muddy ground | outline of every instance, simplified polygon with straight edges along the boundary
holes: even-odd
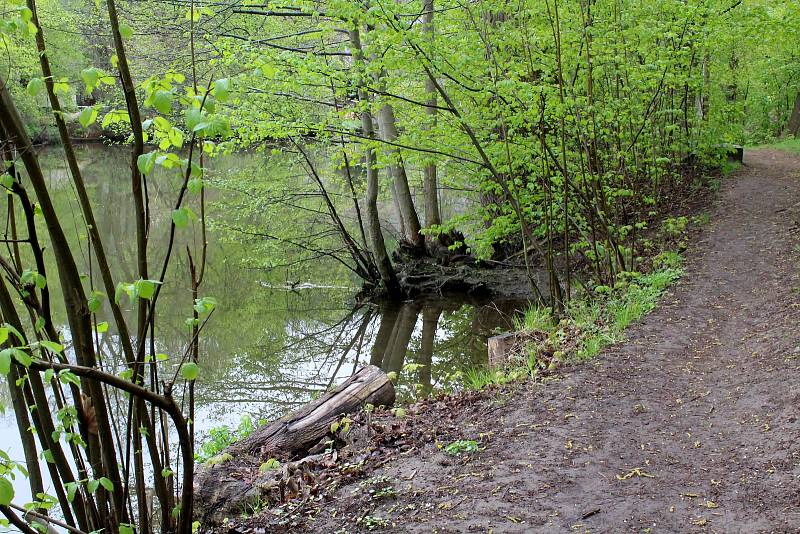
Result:
[[[546,381],[425,402],[412,408],[402,420],[381,419],[369,448],[337,462],[339,471],[349,461],[352,477],[321,485],[304,499],[232,521],[221,531],[232,532],[591,532],[715,532],[719,533],[800,532],[800,280],[798,276],[800,209],[800,157],[777,151],[763,150],[746,153],[746,167],[724,181],[710,221],[689,249],[686,275],[653,313],[627,331],[627,341],[611,348],[591,363],[574,365]],[[439,448],[459,439],[477,441],[479,451],[451,457]]]

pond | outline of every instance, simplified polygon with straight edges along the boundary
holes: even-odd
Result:
[[[406,399],[448,388],[463,369],[486,364],[486,339],[495,332],[512,328],[514,317],[528,305],[524,300],[479,301],[466,298],[430,298],[394,304],[357,303],[358,282],[331,262],[318,262],[299,271],[283,268],[266,269],[259,262],[264,239],[230,230],[242,221],[241,196],[223,188],[207,190],[209,217],[216,222],[209,230],[208,264],[201,294],[215,297],[220,303],[201,334],[201,375],[197,383],[197,427],[200,439],[213,427],[224,425],[236,426],[244,415],[256,420],[277,418],[352,374],[361,365],[371,363],[399,374],[399,394]],[[81,144],[78,153],[85,180],[97,207],[95,213],[117,281],[136,280],[135,229],[129,183],[129,151],[124,148]],[[173,265],[164,282],[156,334],[158,353],[181,355],[189,338],[185,321],[191,314],[192,299],[187,280],[189,250],[198,258],[199,232],[179,232]],[[92,262],[71,181],[59,150],[42,149],[42,161],[60,216],[66,221],[75,252],[88,267]],[[161,264],[178,177],[164,172],[151,177],[147,185],[150,197],[152,266]],[[270,172],[280,165],[279,154],[246,153],[219,157],[209,164],[211,181],[221,184],[229,177],[244,174],[255,180],[270,181]],[[7,411],[0,421],[0,447],[17,459],[22,459],[12,412]],[[112,326],[100,336],[101,354],[107,366],[122,371],[117,335]],[[260,220],[247,215],[249,226],[295,223],[291,221]],[[19,481],[18,500],[28,498],[25,482]],[[54,310],[55,317],[64,323],[63,310]],[[99,313],[106,321],[111,312],[106,308]],[[8,406],[7,389],[3,386],[2,398]]]

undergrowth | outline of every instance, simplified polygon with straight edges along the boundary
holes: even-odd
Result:
[[[257,428],[267,422],[261,421],[255,422],[249,415],[244,415],[236,428],[225,425],[218,426],[210,429],[207,436],[199,446],[195,453],[195,461],[199,463],[204,463],[217,456],[226,448],[230,445],[247,437]]]
[[[554,319],[549,308],[538,306],[531,307],[517,322],[516,327],[524,341],[506,367],[501,369],[491,369],[484,367],[469,369],[462,373],[462,383],[466,389],[481,389],[489,385],[501,385],[513,381],[535,377],[542,371],[555,369],[561,363],[571,360],[586,360],[597,356],[603,348],[622,339],[625,329],[654,309],[664,291],[683,274],[682,257],[678,252],[667,251],[660,254],[653,259],[651,272],[645,274],[633,272],[622,273],[613,288],[597,286],[592,296],[586,295],[575,297],[559,321]]]

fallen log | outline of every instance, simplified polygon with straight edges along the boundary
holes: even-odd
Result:
[[[195,476],[196,517],[203,525],[220,523],[225,518],[241,512],[248,502],[264,498],[266,493],[275,488],[275,473],[262,473],[259,466],[271,458],[292,459],[304,456],[313,447],[331,433],[331,426],[343,416],[359,410],[366,404],[390,406],[394,403],[395,395],[394,387],[386,374],[376,366],[370,365],[360,370],[343,383],[302,408],[256,430],[248,437],[226,448],[214,461],[198,467]]]

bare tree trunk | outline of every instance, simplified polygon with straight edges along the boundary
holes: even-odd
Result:
[[[437,168],[435,163],[430,162],[424,166],[423,190],[424,194],[425,226],[429,227],[441,224],[441,219],[438,194]],[[437,91],[435,86],[430,78],[426,76],[425,87],[428,96],[426,112],[429,118],[431,127],[435,126],[436,120]],[[434,37],[433,15],[434,5],[434,0],[424,0],[422,21],[425,32],[429,40],[429,44],[433,45]],[[426,241],[433,242],[438,240],[426,236]]]
[[[796,96],[792,112],[787,125],[787,129],[790,134],[796,137],[799,131],[800,133],[800,92],[798,92],[797,96]]]
[[[416,249],[424,247],[424,241],[420,232],[421,226],[410,189],[406,169],[399,149],[394,144],[399,135],[394,110],[391,104],[384,101],[377,113],[377,118],[380,138],[386,143],[389,158],[388,171],[393,181],[393,192],[401,217],[402,240]],[[387,94],[386,72],[381,68],[374,76],[379,92]]]
[[[386,249],[378,213],[377,201],[379,189],[377,161],[373,146],[367,146],[366,161],[367,184],[365,206],[367,231],[369,235],[370,245],[374,260],[382,281],[388,293],[395,296],[400,294],[400,288],[397,278]],[[362,109],[361,114],[362,134],[369,139],[374,137],[374,131],[372,115],[366,105],[369,98],[359,79],[358,86],[358,96]],[[349,31],[349,37],[353,50],[353,56],[356,64],[363,66],[363,54],[358,28]]]
[[[421,226],[410,189],[406,171],[399,149],[390,146],[389,151],[391,162],[388,166],[389,173],[393,180],[395,197],[398,204],[403,224],[403,237],[406,242],[414,247],[422,247],[424,242],[420,233]],[[393,107],[388,103],[384,103],[378,112],[378,120],[381,139],[388,143],[392,143],[397,139],[398,134]]]

